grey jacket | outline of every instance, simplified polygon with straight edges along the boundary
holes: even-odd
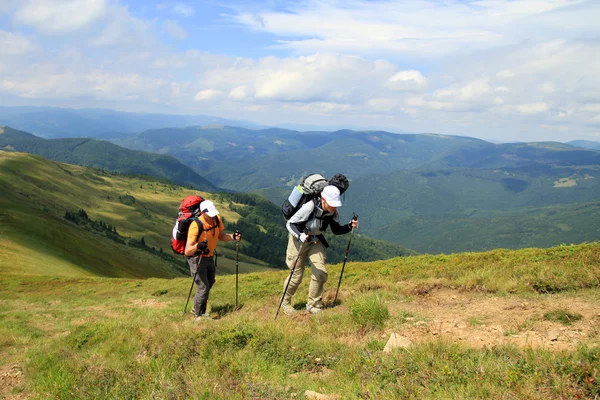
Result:
[[[337,211],[332,214],[323,210],[321,207],[319,199],[307,202],[288,220],[286,226],[288,230],[297,240],[302,232],[312,236],[322,236],[322,232],[329,226],[331,226],[331,230],[335,235],[345,234],[351,231],[351,224],[339,225],[339,215]]]

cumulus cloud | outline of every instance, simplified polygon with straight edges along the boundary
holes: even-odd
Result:
[[[142,19],[134,16],[128,11],[127,7],[119,6],[115,6],[110,9],[106,18],[107,22],[102,28],[100,32],[91,39],[91,43],[97,46],[104,46],[133,47],[140,48],[138,47],[152,46],[157,44],[154,37],[153,29],[155,22]]]
[[[420,71],[412,70],[398,72],[388,79],[386,86],[400,91],[411,91],[423,89],[427,87],[427,79],[422,75]]]
[[[278,50],[270,56],[239,57],[230,53],[211,53],[200,47],[181,51],[170,38],[193,45],[195,39],[184,30],[181,17],[192,18],[198,13],[182,3],[168,2],[157,6],[162,15],[156,17],[134,12],[123,0],[27,0],[0,4],[0,12],[10,13],[0,23],[0,94],[43,99],[82,97],[123,105],[136,104],[140,111],[153,102],[178,112],[201,112],[271,124],[282,123],[335,124],[348,127],[369,126],[379,129],[466,134],[523,140],[522,131],[545,139],[571,131],[583,136],[599,131],[600,57],[600,3],[581,0],[534,0],[524,3],[506,0],[440,1],[332,1],[276,3],[246,2],[231,5],[231,14],[218,17],[238,23],[234,30],[266,32],[261,38],[274,38],[263,51]]]
[[[176,40],[183,40],[187,38],[187,32],[183,28],[178,25],[176,21],[170,20],[165,20],[163,23],[163,30],[172,38]]]
[[[221,91],[212,89],[206,89],[200,91],[195,94],[194,100],[199,101],[204,101],[211,100],[221,95]]]
[[[1,30],[0,31],[0,56],[16,56],[25,54],[30,52],[34,50],[37,46],[30,41],[27,37],[17,34]]]
[[[518,111],[524,114],[535,114],[544,112],[548,110],[549,106],[545,103],[531,103],[527,104],[522,104],[517,106]]]
[[[67,33],[76,31],[84,28],[88,28],[105,15],[107,8],[107,0],[27,0],[22,2],[14,17],[17,23],[29,25],[45,33]]]

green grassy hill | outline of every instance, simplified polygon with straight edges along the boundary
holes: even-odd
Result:
[[[5,240],[0,243],[0,271],[25,274],[90,275],[125,277],[162,277],[186,274],[189,270],[182,256],[174,257],[170,249],[171,230],[181,198],[195,192],[169,182],[141,176],[136,177],[54,162],[29,154],[0,151],[0,219]],[[203,192],[204,196],[214,200],[220,209],[227,231],[232,232],[239,229],[244,235],[239,251],[239,269],[243,272],[260,270],[267,267],[284,268],[287,234],[279,208],[268,201],[255,195]],[[377,260],[415,253],[398,245],[362,237],[354,243],[352,260]],[[222,242],[219,246],[218,270],[221,274],[235,272],[235,244]],[[332,238],[329,253],[329,261],[336,262],[343,258],[348,237]]]
[[[341,399],[560,399],[592,399],[600,397],[600,262],[600,242],[543,249],[498,250],[482,253],[410,256],[375,262],[348,262],[337,305],[331,304],[341,265],[331,266],[325,295],[329,307],[320,315],[311,315],[303,311],[309,279],[305,280],[294,298],[297,314],[275,316],[286,274],[285,270],[246,274],[239,278],[239,308],[234,309],[235,276],[219,277],[209,300],[212,319],[194,323],[189,312],[182,316],[190,279],[130,279],[46,277],[0,275],[0,397],[59,399],[291,399],[308,399],[315,392]],[[388,338],[396,338],[398,347],[387,347]]]
[[[2,239],[0,243],[0,272],[7,273],[76,276],[147,277],[172,277],[188,274],[189,270],[182,256],[175,257],[169,246],[172,226],[181,199],[192,192],[174,184],[145,177],[134,177],[49,161],[37,156],[22,153],[0,152],[0,192]],[[222,248],[218,266],[221,273],[234,272],[234,250]],[[244,272],[266,268],[266,263],[242,254],[240,266]],[[76,214],[81,209],[85,210],[90,220],[104,223],[95,225],[85,220],[79,225],[64,218],[67,212]],[[222,216],[233,223],[240,216],[222,204]],[[116,229],[116,234],[109,232],[108,225]],[[143,237],[146,246],[140,245]]]
[[[7,151],[15,151],[36,154],[48,159],[128,174],[136,174],[152,176],[167,179],[181,185],[190,186],[200,190],[216,191],[217,189],[213,184],[173,157],[125,149],[108,142],[85,138],[65,139],[43,139],[29,133],[0,126],[0,149]]]

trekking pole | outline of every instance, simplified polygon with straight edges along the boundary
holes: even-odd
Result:
[[[302,253],[301,251],[304,244],[305,243],[302,243],[299,250],[298,255],[295,261],[291,270],[289,278],[280,301],[280,303],[275,316],[274,320],[276,320],[281,307],[284,299],[285,295],[286,294],[294,272],[298,261]]]
[[[236,288],[235,307],[236,311],[238,307],[238,260],[239,248],[239,244],[240,243],[236,242]]]
[[[192,282],[188,296],[183,312],[182,316],[185,316],[187,308],[191,294],[195,280],[198,271],[198,267],[197,266]]]
[[[333,305],[335,305],[337,300],[339,289],[341,284],[342,278],[350,247],[353,235],[354,229],[352,226],[350,238],[345,252],[345,256],[343,264],[341,271],[339,280],[335,296],[333,303]],[[354,212],[353,215],[352,221],[357,221],[358,217]]]

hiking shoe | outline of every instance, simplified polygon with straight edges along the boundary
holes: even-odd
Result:
[[[282,304],[282,308],[283,312],[287,315],[293,315],[296,311],[291,304],[287,303],[283,303],[285,304]]]
[[[196,313],[195,306],[193,306],[190,311],[190,313],[191,313],[195,315]]]
[[[205,313],[203,314],[202,314],[195,316],[194,321],[196,323],[205,320],[210,320],[212,319],[209,313]]]
[[[322,312],[322,310],[323,309],[312,306],[311,306],[307,304],[306,306],[306,310],[310,313],[313,314],[318,314]]]

